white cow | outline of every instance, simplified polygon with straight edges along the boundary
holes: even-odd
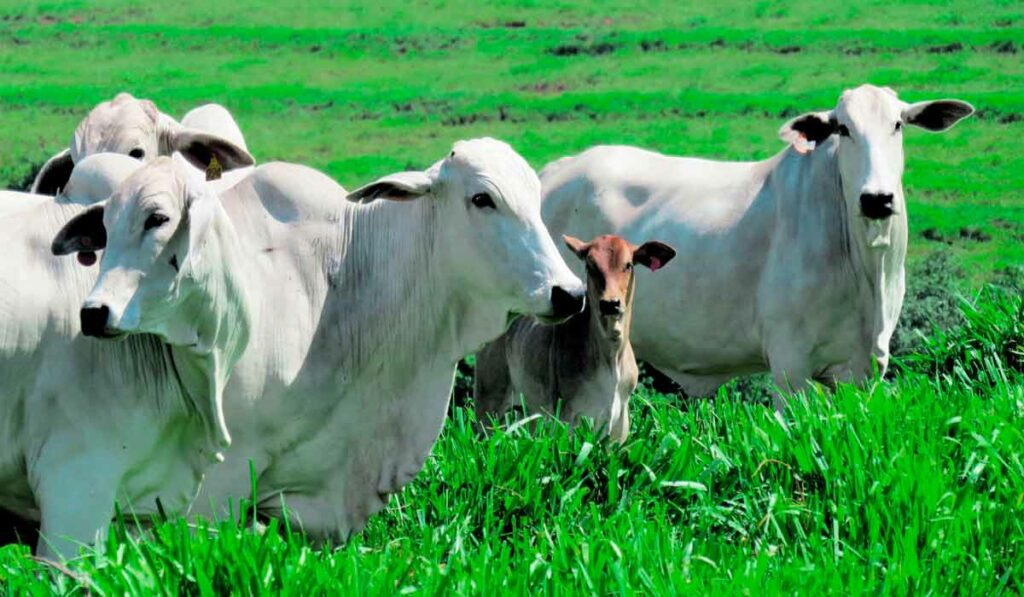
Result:
[[[59,197],[34,197],[34,204],[0,218],[0,235],[5,241],[0,255],[0,407],[0,506],[41,524],[40,554],[72,556],[80,543],[91,541],[112,519],[115,501],[143,516],[155,512],[157,496],[167,508],[187,508],[195,494],[201,473],[216,454],[212,412],[202,400],[206,394],[184,393],[171,348],[150,335],[135,336],[122,343],[102,343],[79,334],[79,306],[95,282],[97,271],[51,255],[50,242],[60,228],[88,205],[107,198],[118,184],[143,165],[137,160],[118,154],[96,154],[80,161]],[[85,264],[96,257],[88,251],[80,256]],[[195,144],[201,155],[210,150]]]
[[[17,191],[5,190],[0,190],[0,216],[18,212],[31,207],[53,200],[52,196]]]
[[[180,123],[173,118],[159,111],[153,101],[136,98],[127,93],[120,93],[112,100],[98,104],[76,128],[69,147],[48,160],[37,175],[31,189],[32,194],[54,195],[65,185],[74,165],[87,156],[101,152],[124,154],[147,163],[159,156],[168,156],[200,140],[204,146],[219,142],[218,152],[230,156],[231,164],[223,169],[236,171],[214,186],[220,190],[229,187],[249,173],[237,169],[254,163],[237,124],[226,108],[216,104],[203,105],[189,112]],[[201,155],[193,150],[189,150],[197,162],[196,167],[205,171],[210,161],[210,154]]]
[[[222,406],[222,440],[233,439],[224,463],[210,468],[195,508],[220,507],[251,494],[249,463],[254,467],[260,509],[279,515],[282,502],[313,537],[343,538],[357,529],[421,468],[442,427],[458,360],[503,332],[510,311],[562,319],[582,310],[585,288],[560,257],[540,217],[540,183],[534,171],[507,145],[491,138],[456,143],[450,155],[427,171],[389,175],[347,196],[370,205],[347,202],[345,191],[326,176],[302,166],[270,163],[219,197],[170,160],[159,160],[126,181],[107,203],[74,220],[54,241],[55,252],[66,253],[106,244],[99,278],[82,311],[87,333],[108,338],[155,333],[190,357],[177,363],[184,379],[209,383],[209,392]]]
[[[953,99],[905,104],[889,89],[866,85],[843,93],[834,110],[801,115],[784,125],[779,134],[794,145],[761,162],[722,162],[667,156],[630,147],[597,147],[551,164],[542,172],[544,220],[553,233],[588,237],[600,233],[614,233],[629,238],[660,238],[684,255],[670,274],[655,276],[639,272],[644,292],[637,298],[632,339],[636,354],[670,376],[690,395],[706,395],[734,376],[770,369],[780,388],[800,389],[809,378],[829,382],[865,379],[876,365],[884,374],[889,358],[889,342],[903,302],[907,225],[906,206],[902,189],[904,124],[942,132],[973,112],[971,105]]]

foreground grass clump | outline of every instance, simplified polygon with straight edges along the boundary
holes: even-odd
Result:
[[[316,549],[285,525],[274,522],[261,534],[248,530],[248,522],[189,525],[180,519],[164,523],[140,539],[115,526],[104,546],[60,568],[30,560],[23,546],[0,549],[0,584],[13,593],[71,592],[83,588],[99,594],[267,592],[305,595],[325,591],[353,593],[527,591],[605,593],[666,593],[679,591],[893,593],[958,590],[966,594],[1023,591],[1024,555],[1024,377],[1007,355],[984,347],[1020,346],[1023,315],[1020,293],[989,290],[965,308],[965,326],[929,339],[924,352],[894,380],[795,398],[785,424],[769,410],[725,389],[713,400],[682,403],[642,388],[634,397],[634,433],[623,447],[605,445],[585,428],[571,434],[558,423],[544,422],[534,429],[517,424],[482,441],[474,435],[471,410],[456,409],[424,470],[360,536],[338,549]]]

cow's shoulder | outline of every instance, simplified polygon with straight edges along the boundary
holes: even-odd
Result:
[[[224,193],[226,202],[232,199],[248,201],[255,198],[274,219],[287,224],[315,220],[336,219],[347,203],[345,189],[330,177],[315,169],[300,165],[282,162],[273,162],[256,167],[247,178]]]

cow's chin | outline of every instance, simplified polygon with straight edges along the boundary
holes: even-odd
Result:
[[[865,219],[865,235],[867,242],[867,246],[873,249],[886,249],[891,245],[892,227],[892,217],[888,217],[883,219]]]
[[[606,338],[613,342],[618,342],[622,340],[625,326],[623,317],[619,315],[613,316],[601,316],[601,324],[602,330]]]

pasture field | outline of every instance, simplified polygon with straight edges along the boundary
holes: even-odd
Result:
[[[686,402],[642,388],[634,397],[634,435],[619,449],[553,424],[531,432],[522,427],[481,441],[472,436],[469,411],[456,408],[423,472],[362,533],[340,549],[314,549],[297,532],[275,525],[253,534],[246,519],[197,526],[170,519],[141,539],[115,528],[104,546],[62,566],[33,561],[23,546],[0,547],[0,586],[8,593],[184,594],[357,592],[366,594],[525,591],[568,593],[963,593],[1024,592],[1024,311],[1020,284],[981,288],[1008,267],[1024,264],[1024,6],[1018,1],[719,1],[549,2],[391,1],[360,3],[181,0],[161,3],[94,0],[0,3],[0,185],[21,187],[41,162],[61,148],[89,108],[125,89],[178,116],[201,102],[217,101],[232,109],[258,161],[287,160],[322,168],[349,189],[396,170],[429,166],[457,140],[486,134],[507,140],[535,166],[599,143],[628,143],[671,153],[731,159],[762,159],[782,149],[777,128],[797,113],[833,107],[841,90],[866,82],[894,87],[906,101],[953,97],[973,102],[979,113],[944,135],[908,130],[906,185],[914,265],[947,253],[968,274],[960,286],[966,319],[947,332],[930,333],[887,381],[797,399],[785,425],[733,384],[711,400]]]

